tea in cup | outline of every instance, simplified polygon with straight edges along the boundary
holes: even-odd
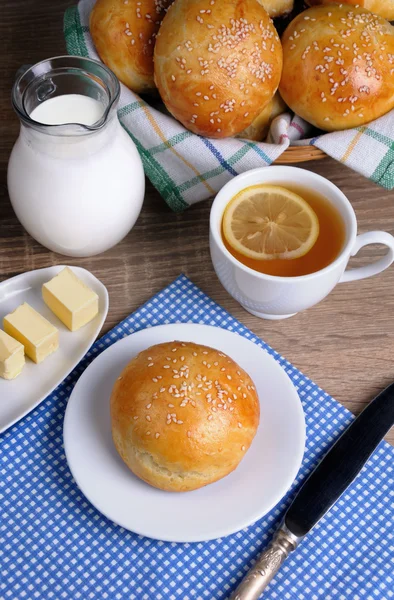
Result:
[[[271,319],[286,318],[319,302],[341,281],[348,281],[369,277],[386,269],[394,261],[394,237],[385,232],[375,231],[357,236],[357,225],[354,210],[344,194],[328,180],[314,173],[294,167],[275,166],[252,170],[238,176],[225,185],[215,198],[211,211],[210,224],[210,248],[214,268],[223,286],[246,310],[259,317]],[[375,263],[361,268],[345,270],[350,257],[357,253],[363,246],[373,243],[385,244],[388,248],[387,254]]]

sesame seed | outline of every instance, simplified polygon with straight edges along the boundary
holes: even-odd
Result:
[[[151,408],[152,404],[153,403],[148,403],[150,404],[146,405],[146,408],[149,409]]]
[[[213,415],[209,414],[211,415],[208,415],[208,420],[212,420],[213,419]]]
[[[149,362],[148,367],[150,367],[154,366],[154,363],[150,363]]]
[[[156,439],[160,437],[160,433],[157,432],[155,435],[155,437]]]
[[[152,381],[156,383],[158,382],[158,379],[156,378],[152,378]]]
[[[151,433],[151,431],[147,431],[146,434],[146,435],[150,435]]]
[[[138,416],[134,416],[133,418],[134,420],[138,420],[139,417]]]
[[[229,375],[227,375],[227,379],[230,380],[233,378]]]
[[[164,365],[163,368],[168,369],[170,368],[170,365]]]
[[[242,452],[243,451],[247,450],[246,449],[244,445],[241,447]]]
[[[187,437],[189,437],[190,439],[191,435],[191,431],[188,431],[187,433]]]
[[[238,422],[238,427],[241,428],[242,428],[242,423]]]

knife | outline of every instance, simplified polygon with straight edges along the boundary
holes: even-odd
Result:
[[[351,483],[360,471],[376,447],[394,423],[394,382],[377,396],[350,425],[327,453],[303,485],[287,511],[282,524],[268,547],[258,558],[254,565],[231,596],[229,600],[257,600],[273,578],[287,557],[330,509]]]

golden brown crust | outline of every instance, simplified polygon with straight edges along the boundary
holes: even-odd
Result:
[[[394,20],[394,0],[306,0],[310,7],[311,6],[326,4],[332,4],[336,3],[341,4],[346,4],[354,6],[358,6],[366,9],[386,19],[390,20]]]
[[[285,113],[288,108],[280,96],[278,91],[273,98],[259,115],[255,119],[251,125],[235,137],[258,141],[264,141],[268,135],[270,126],[274,119],[281,114]]]
[[[103,62],[110,68],[124,84],[137,93],[148,92],[155,88],[153,77],[153,53],[156,34],[167,9],[173,0],[112,0],[97,0],[90,15],[90,32],[97,51]]]
[[[390,111],[394,106],[394,29],[386,20],[360,8],[332,4],[309,9],[295,18],[286,30],[282,38],[284,61],[280,92],[285,102],[297,114],[320,129],[331,131],[346,129],[366,124]]]
[[[293,10],[294,6],[294,0],[257,0],[264,8],[267,12],[271,18],[275,18],[289,14]]]
[[[113,440],[120,455],[129,468],[139,477],[150,484],[163,490],[182,491],[196,489],[220,479],[235,469],[251,444],[259,424],[259,400],[252,381],[246,372],[225,354],[211,348],[192,343],[172,342],[154,346],[142,352],[128,364],[115,384],[111,397],[111,412]]]
[[[282,52],[279,37],[266,11],[256,0],[177,0],[168,11],[163,21],[157,38],[154,57],[155,69],[155,81],[163,101],[170,113],[188,129],[198,134],[213,138],[221,138],[237,134],[248,126],[272,98],[278,86],[282,65]]]

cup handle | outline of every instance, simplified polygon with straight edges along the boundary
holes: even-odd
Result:
[[[371,244],[381,244],[388,247],[388,251],[385,256],[373,263],[365,266],[346,270],[342,276],[339,282],[346,282],[358,280],[370,277],[383,271],[389,267],[394,261],[394,237],[389,233],[381,231],[370,231],[357,236],[354,247],[351,252],[351,256],[355,256],[364,246]]]

